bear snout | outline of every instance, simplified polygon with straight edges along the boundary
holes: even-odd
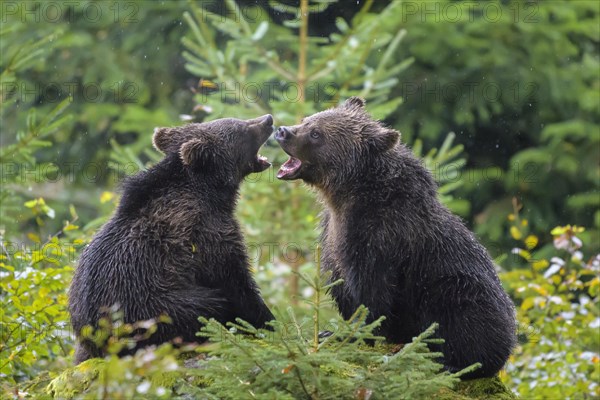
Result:
[[[273,118],[271,114],[265,114],[265,115],[252,119],[246,121],[249,126],[251,127],[259,125],[265,127],[272,127],[274,122]]]
[[[291,137],[293,136],[293,134],[287,127],[283,126],[277,130],[277,131],[275,135],[276,140],[280,141],[287,140]]]
[[[263,116],[263,124],[267,126],[272,126],[273,124],[273,118],[271,114],[266,114],[268,115]]]

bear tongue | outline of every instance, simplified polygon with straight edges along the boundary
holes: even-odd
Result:
[[[297,172],[300,168],[302,164],[300,160],[291,156],[284,164],[282,164],[277,174],[277,178],[281,179],[286,178],[292,175]]]

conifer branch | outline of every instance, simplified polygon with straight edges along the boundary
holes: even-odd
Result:
[[[349,77],[345,80],[340,89],[336,94],[334,101],[338,103],[341,94],[347,91],[352,83],[357,81],[357,79],[368,57],[371,52],[372,46],[372,39],[379,33],[375,30],[373,30],[370,35],[366,45],[360,57],[359,61],[350,73]],[[365,96],[362,93],[361,96]]]
[[[374,73],[373,72],[372,80],[375,81],[379,78],[385,67],[398,46],[406,34],[406,30],[401,29],[392,40],[388,46]],[[372,83],[370,86],[365,85],[359,96],[366,97],[371,91],[374,86]],[[362,63],[358,64],[361,65]]]
[[[368,0],[358,13],[355,18],[357,22],[353,27],[348,34],[347,34],[340,40],[336,46],[331,52],[329,56],[323,61],[312,69],[309,74],[309,81],[315,78],[318,73],[319,75],[321,71],[327,67],[328,63],[336,59],[344,47],[348,42],[359,25],[358,23],[362,18],[370,9],[373,3],[373,0]]]
[[[272,59],[266,49],[263,48],[258,42],[253,40],[252,42],[254,47],[272,69],[280,74],[284,78],[290,81],[294,81],[294,74],[286,69],[283,65]],[[253,33],[249,25],[242,15],[241,11],[235,1],[231,0],[227,0],[226,3],[230,10],[236,15],[240,15],[239,20],[239,24],[244,32],[248,37],[251,37]]]
[[[363,307],[359,307],[355,312],[349,319],[353,325],[353,327],[350,333],[344,339],[334,350],[335,352],[341,348],[353,339],[362,326],[365,322],[368,314],[368,310]],[[382,320],[386,317],[380,317],[380,320]]]

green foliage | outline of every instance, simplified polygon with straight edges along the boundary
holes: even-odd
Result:
[[[410,65],[410,60],[394,65],[390,63],[392,57],[407,32],[396,26],[384,32],[378,29],[381,19],[391,20],[398,11],[399,3],[393,3],[377,15],[368,13],[373,1],[367,2],[349,24],[342,20],[337,20],[340,31],[327,38],[309,36],[305,26],[310,14],[317,18],[328,6],[321,2],[318,7],[307,7],[305,12],[299,7],[285,6],[285,11],[294,15],[280,27],[267,19],[268,14],[260,10],[251,11],[245,8],[243,12],[233,0],[225,1],[226,15],[214,14],[207,5],[192,5],[192,15],[187,12],[184,16],[191,29],[191,36],[182,40],[188,50],[184,54],[187,69],[204,80],[216,80],[219,95],[212,96],[201,93],[195,97],[203,110],[211,110],[211,118],[233,115],[251,117],[259,113],[273,113],[278,123],[284,125],[296,123],[304,116],[322,110],[325,105],[334,105],[353,94],[365,97],[372,106],[371,112],[378,118],[383,118],[397,108],[402,99],[390,97],[389,90],[398,80],[398,75]],[[237,92],[237,96],[224,101],[225,90]],[[224,45],[215,41],[219,32],[228,38]],[[250,13],[260,16],[249,21],[243,16]],[[271,4],[275,8],[283,6],[275,2]],[[265,83],[273,83],[271,88]]]
[[[289,323],[283,323],[281,319],[272,324],[272,330],[258,330],[240,320],[227,328],[213,320],[207,322],[200,334],[218,346],[210,354],[204,374],[211,382],[201,393],[209,394],[211,398],[228,398],[235,399],[245,395],[262,397],[323,399],[330,398],[421,398],[436,394],[443,388],[451,388],[458,380],[460,373],[452,374],[442,371],[442,366],[434,361],[442,354],[429,352],[427,342],[440,342],[431,338],[436,328],[432,326],[395,354],[391,354],[382,344],[371,346],[367,344],[380,339],[372,333],[380,324],[383,318],[366,325],[368,311],[361,306],[347,322],[337,317],[324,326],[333,334],[321,340],[318,333],[324,328],[321,317],[322,306],[327,303],[325,291],[341,281],[323,285],[324,279],[318,275],[314,280],[302,273],[301,277],[314,293],[312,300],[306,300],[311,308],[311,316],[302,320],[298,320],[292,308],[288,309]]]
[[[494,379],[458,384],[456,391],[442,388],[455,378],[438,373],[430,353],[421,352],[425,336],[395,355],[390,347],[362,345],[371,327],[357,324],[365,310],[358,312],[356,321],[341,321],[333,307],[321,298],[312,304],[294,302],[319,295],[309,277],[314,275],[319,204],[313,193],[301,184],[277,181],[273,169],[249,177],[243,186],[238,209],[261,291],[274,309],[293,305],[271,332],[257,332],[241,322],[230,328],[211,322],[204,335],[217,335],[193,360],[176,360],[181,351],[166,345],[117,360],[114,351],[130,344],[111,331],[111,356],[70,369],[73,341],[68,324],[66,292],[77,255],[92,233],[107,219],[118,202],[115,187],[119,179],[157,161],[160,157],[150,146],[153,127],[232,116],[244,118],[272,112],[278,125],[297,123],[304,116],[336,104],[352,94],[367,97],[369,111],[397,129],[437,177],[442,201],[470,222],[498,255],[520,242],[514,253],[497,259],[507,272],[501,276],[516,303],[521,327],[521,343],[501,379],[524,397],[542,398],[600,396],[597,383],[600,378],[598,257],[583,256],[582,240],[589,254],[598,254],[600,218],[599,90],[598,50],[600,3],[589,1],[516,2],[495,0],[488,2],[363,2],[355,8],[315,1],[296,8],[269,1],[269,11],[237,2],[153,2],[135,1],[61,3],[63,14],[56,20],[4,13],[0,30],[0,166],[2,177],[0,188],[0,376],[2,397],[134,398],[220,395],[219,386],[248,397],[251,390],[268,397],[306,395],[298,375],[309,393],[323,393],[329,384],[354,398],[394,397],[407,375],[424,386],[410,387],[400,395],[423,389],[432,397],[449,399],[511,397]],[[277,168],[285,156],[272,142],[262,149]],[[514,195],[527,204],[505,221]],[[318,343],[314,328],[334,330],[337,335]],[[92,3],[103,9],[99,19],[91,19],[83,10]],[[12,2],[26,10],[41,10],[46,2]],[[461,19],[450,21],[453,4],[463,8]],[[569,226],[550,232],[551,227],[568,223],[587,226],[585,231]],[[248,350],[250,357],[235,353],[238,345]],[[501,97],[484,89],[498,85]],[[251,360],[258,360],[267,372],[257,370]],[[278,378],[271,388],[266,386],[270,376]],[[101,95],[84,90],[97,86]],[[499,18],[489,11],[502,10]]]
[[[37,163],[35,156],[36,151],[52,146],[52,142],[47,139],[64,127],[72,115],[62,115],[72,99],[67,98],[40,117],[38,108],[30,108],[22,125],[17,128],[14,142],[7,142],[3,139],[0,151],[0,170],[2,174],[0,189],[0,234],[2,235],[18,221],[14,217],[17,211],[21,209],[23,196],[20,192],[24,186],[43,181],[56,172],[56,167],[50,163]],[[0,75],[0,120],[4,131],[8,118],[19,110],[20,104],[19,97],[14,92],[23,82],[25,73],[37,65],[52,48],[53,42],[61,33],[57,33],[41,38],[23,40],[23,26],[7,24],[0,32],[2,57],[2,71]],[[12,47],[7,47],[5,43],[11,43]]]
[[[455,139],[455,134],[451,132],[446,137],[439,150],[435,148],[430,150],[427,154],[423,155],[422,142],[420,139],[415,140],[412,150],[416,157],[422,157],[425,165],[429,170],[433,172],[436,180],[440,186],[438,192],[440,196],[440,200],[454,212],[460,215],[464,215],[468,214],[470,208],[470,204],[467,200],[455,198],[451,193],[462,186],[461,172],[466,163],[464,158],[454,159],[462,154],[463,148],[462,144],[451,147]]]
[[[450,393],[443,392],[437,398],[441,400],[455,400],[476,399],[487,400],[485,399],[504,400],[508,400],[517,399],[517,396],[509,390],[505,386],[498,377],[494,377],[459,382],[456,386],[454,392]]]
[[[410,399],[432,396],[444,390],[448,395],[462,373],[472,370],[476,365],[454,375],[444,370],[436,361],[442,354],[429,352],[427,344],[441,341],[431,338],[436,328],[435,324],[402,348],[382,344],[373,332],[381,322],[382,318],[370,324],[365,323],[368,312],[363,306],[346,322],[337,316],[325,323],[321,318],[323,306],[330,301],[326,299],[325,290],[338,282],[325,286],[319,276],[314,279],[302,274],[302,278],[314,291],[313,299],[308,302],[312,315],[299,319],[290,307],[287,318],[281,318],[272,324],[272,330],[258,330],[241,320],[224,326],[214,320],[200,319],[206,324],[199,334],[211,342],[196,349],[200,356],[181,362],[176,359],[181,353],[168,345],[147,349],[119,360],[114,354],[122,347],[117,346],[108,351],[113,354],[104,360],[92,359],[57,376],[47,387],[47,393],[62,398],[95,398],[99,397],[132,398],[141,395],[167,398],[177,395],[186,395],[196,398],[235,399],[249,397],[294,398],[387,398]],[[123,334],[131,331],[118,324],[103,329],[109,334],[111,343],[123,343]],[[324,328],[331,330],[332,336],[321,339],[318,333]]]
[[[169,345],[163,345],[156,348],[148,348],[140,351],[134,356],[119,358],[115,355],[110,356],[105,359],[94,358],[86,361],[74,368],[68,369],[52,380],[44,390],[48,397],[66,399],[91,399],[106,398],[115,399],[154,398],[171,398],[174,385],[180,387],[185,381],[181,363],[177,358],[178,352]]]
[[[158,346],[151,346],[138,351],[132,356],[118,357],[121,351],[134,348],[138,342],[146,340],[156,332],[159,323],[171,323],[170,319],[165,316],[156,320],[152,319],[129,324],[123,323],[121,311],[114,307],[106,311],[111,318],[101,318],[96,329],[86,325],[82,330],[81,335],[106,350],[108,355],[104,358],[89,359],[74,368],[70,368],[59,374],[51,374],[54,379],[45,381],[45,389],[40,387],[40,393],[44,392],[55,398],[81,398],[85,399],[108,398],[135,398],[139,396],[148,396],[154,398],[170,398],[175,390],[184,390],[187,384],[200,384],[202,380],[194,378],[197,371],[190,371],[186,374],[181,357],[196,347],[195,345],[182,345],[176,348],[169,343]],[[33,383],[37,388],[41,386],[34,378]]]
[[[598,333],[600,326],[600,254],[585,257],[582,251],[583,243],[578,236],[585,228],[574,226],[557,227],[552,230],[554,249],[550,254],[536,250],[538,239],[536,235],[526,235],[522,221],[516,212],[509,217],[512,221],[511,236],[522,245],[513,250],[513,258],[524,263],[524,267],[505,273],[502,277],[516,303],[521,329],[521,343],[508,366],[505,381],[516,389],[524,398],[586,398],[600,395],[600,337]]]
[[[405,101],[399,112],[391,118],[407,138],[419,137],[431,146],[441,142],[444,133],[450,129],[457,133],[457,141],[465,146],[470,159],[459,194],[474,200],[470,220],[476,222],[475,229],[486,241],[502,248],[511,244],[505,236],[505,215],[511,211],[511,198],[517,195],[528,208],[521,211],[538,232],[547,232],[554,226],[568,222],[587,225],[594,238],[588,245],[599,251],[600,200],[600,61],[597,44],[600,37],[600,3],[592,1],[555,1],[523,2],[515,0],[470,3],[441,0],[434,3],[424,0],[403,3],[399,17],[408,33],[396,55],[396,63],[409,56],[414,57],[414,64],[402,74],[403,79],[393,90],[391,95],[402,95]],[[551,241],[547,235],[542,241]]]
[[[108,144],[127,145],[129,150],[143,157],[144,162],[152,159],[143,152],[150,147],[152,130],[156,127],[178,123],[177,116],[191,96],[185,85],[173,65],[180,52],[178,41],[183,34],[184,26],[180,20],[185,4],[177,2],[152,2],[134,0],[109,2],[64,2],[57,4],[34,1],[21,1],[8,4],[3,9],[0,46],[2,57],[2,146],[27,140],[30,131],[19,127],[28,125],[27,120],[33,121],[26,111],[34,106],[37,111],[37,123],[41,123],[41,115],[52,114],[52,110],[66,103],[70,103],[68,120],[59,127],[39,125],[40,142],[49,129],[54,128],[52,147],[33,149],[40,163],[36,171],[19,160],[7,160],[17,164],[18,172],[2,171],[28,178],[29,187],[24,185],[33,196],[61,200],[56,206],[57,215],[68,214],[68,203],[74,204],[85,221],[103,215],[98,210],[99,185],[111,187],[127,173],[133,172],[134,165],[127,163],[109,168],[108,163],[112,150]],[[21,223],[17,209],[13,207],[11,217]],[[54,230],[60,229],[60,222],[48,221]],[[24,137],[15,136],[22,129]],[[49,189],[60,185],[61,191]]]
[[[274,331],[258,331],[242,322],[233,325],[228,329],[211,320],[201,333],[220,346],[210,354],[217,355],[208,359],[204,374],[212,383],[198,393],[211,394],[210,398],[228,398],[235,399],[245,395],[264,396],[279,398],[369,398],[396,398],[400,399],[421,398],[434,395],[442,389],[452,387],[458,380],[458,376],[441,371],[441,366],[433,361],[439,354],[427,352],[427,339],[435,332],[433,326],[395,354],[384,354],[381,348],[365,345],[365,341],[374,339],[372,331],[379,323],[364,325],[367,312],[364,308],[356,311],[353,322],[341,321],[330,321],[337,329],[334,335],[319,343],[311,331],[306,338],[301,324],[292,316],[292,325],[274,324]],[[233,332],[242,332],[256,339],[246,339]]]
[[[7,143],[4,136],[5,124],[23,105],[13,89],[21,85],[27,72],[39,65],[51,50],[60,33],[34,38],[26,37],[23,25],[5,24],[0,32],[0,44],[3,54],[0,78],[1,95],[0,109],[3,133],[2,147],[0,151],[0,169],[3,175],[0,190],[0,289],[0,371],[2,392],[9,392],[11,386],[45,371],[64,367],[71,348],[65,290],[70,280],[72,269],[71,264],[82,241],[77,235],[78,227],[72,223],[78,218],[72,207],[70,221],[62,221],[62,230],[50,235],[45,225],[56,217],[55,210],[41,197],[32,199],[25,189],[42,181],[57,170],[52,164],[37,162],[36,152],[52,146],[51,138],[68,124],[71,114],[65,114],[71,98],[63,100],[45,112],[36,107],[29,108],[22,125],[16,127],[13,140]],[[27,229],[19,229],[24,222]]]
[[[115,321],[100,330],[108,334],[110,355],[104,359],[92,359],[59,374],[48,383],[47,377],[27,385],[38,390],[44,382],[48,384],[39,393],[60,398],[134,398],[141,396],[156,398],[185,398],[232,399],[251,397],[261,398],[362,399],[416,399],[434,397],[447,400],[482,399],[486,398],[513,399],[511,394],[497,379],[483,379],[459,383],[459,376],[479,366],[475,365],[458,373],[450,374],[436,361],[442,354],[429,352],[428,343],[439,343],[440,339],[431,339],[436,329],[435,324],[404,346],[383,344],[373,332],[380,324],[383,318],[366,325],[368,311],[361,306],[347,322],[336,316],[326,321],[322,317],[324,307],[331,301],[324,293],[329,287],[338,283],[323,285],[324,278],[317,275],[314,279],[302,273],[301,279],[315,292],[311,300],[306,300],[311,314],[300,318],[292,308],[271,325],[271,330],[258,330],[241,320],[224,326],[214,320],[201,319],[205,324],[199,335],[210,340],[201,346],[176,349],[167,344],[138,351],[135,355],[118,358],[114,354],[131,341],[126,337],[136,326],[127,327]],[[146,321],[137,326],[152,332],[153,321]],[[327,337],[319,337],[324,328],[332,333]],[[195,350],[195,356],[188,351]]]
[[[0,301],[0,333],[2,337],[0,348],[0,374],[4,377],[1,391],[8,391],[9,387],[22,381],[30,379],[40,373],[64,368],[70,355],[72,342],[68,320],[66,287],[70,281],[73,269],[71,265],[82,240],[78,238],[78,227],[66,221],[62,231],[43,241],[37,233],[29,232],[28,237],[34,244],[28,245],[1,237],[0,272],[2,279],[0,286],[2,294]],[[48,214],[51,210],[41,198],[27,203],[35,219],[41,220],[41,214]]]

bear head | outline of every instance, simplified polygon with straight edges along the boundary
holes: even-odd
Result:
[[[266,158],[258,154],[259,149],[269,137],[273,130],[273,117],[268,114],[248,121],[232,118],[220,119],[208,122],[188,124],[180,127],[164,128],[156,128],[153,137],[153,144],[156,149],[167,155],[177,154],[184,166],[192,171],[222,177],[228,180],[234,177],[240,180],[251,173],[264,171],[271,165]]]
[[[365,101],[357,97],[351,97],[340,106],[317,113],[303,119],[301,124],[287,127],[283,126],[277,130],[275,137],[284,151],[291,157],[282,165],[277,175],[279,179],[290,180],[301,179],[318,187],[324,186],[329,182],[338,182],[362,172],[372,164],[373,160],[394,147],[399,140],[400,132],[384,126],[378,121],[372,119],[365,109]]]

